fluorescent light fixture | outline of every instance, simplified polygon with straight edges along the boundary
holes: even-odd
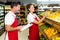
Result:
[[[52,1],[60,1],[60,0],[49,0]]]
[[[48,0],[36,0],[39,1],[50,1]]]
[[[36,0],[39,1],[60,1],[60,0]]]

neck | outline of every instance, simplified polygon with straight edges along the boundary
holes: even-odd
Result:
[[[16,12],[12,9],[10,10],[14,13]]]
[[[33,14],[33,12],[29,12],[32,14]]]

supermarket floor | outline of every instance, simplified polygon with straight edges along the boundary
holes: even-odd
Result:
[[[26,30],[22,31],[24,32],[19,32],[18,35],[19,40],[28,40],[28,29]],[[0,38],[0,40],[4,40],[4,38],[5,32]]]

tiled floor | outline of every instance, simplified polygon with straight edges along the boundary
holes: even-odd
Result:
[[[19,32],[18,38],[20,39],[18,40],[28,40],[28,29],[26,30],[22,31],[24,32]],[[4,33],[0,38],[0,40],[4,40]]]

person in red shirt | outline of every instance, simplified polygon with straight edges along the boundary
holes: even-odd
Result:
[[[40,23],[45,19],[46,15],[45,13],[45,15],[41,20],[37,15],[33,13],[34,11],[34,5],[33,4],[29,4],[28,3],[27,8],[29,12],[28,17],[27,15],[28,24],[32,23],[32,26],[29,27],[29,38],[28,36],[29,40],[40,40],[39,36],[39,32],[38,25]]]
[[[18,26],[17,27],[18,23],[15,13],[19,11],[20,9],[20,3],[18,2],[13,2],[11,5],[11,11],[8,12],[5,17],[5,28],[6,30],[5,34],[6,32],[5,40],[18,40],[18,30],[20,30],[22,26]]]

